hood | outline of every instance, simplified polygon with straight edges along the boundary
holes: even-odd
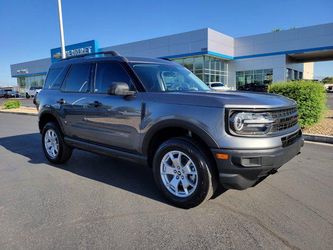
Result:
[[[218,92],[214,91],[209,91],[205,92],[150,92],[146,93],[149,101],[153,101],[174,104],[191,105],[196,106],[238,108],[280,108],[294,106],[296,105],[295,101],[285,97],[276,94],[260,93],[251,92],[233,91]]]

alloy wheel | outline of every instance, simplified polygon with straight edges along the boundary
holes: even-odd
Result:
[[[53,129],[48,129],[45,134],[44,139],[44,146],[49,156],[54,159],[55,158],[58,156],[59,150],[59,141],[58,137],[56,133]]]
[[[190,196],[196,189],[198,182],[198,174],[197,169],[194,163],[190,157],[184,153],[180,151],[175,150],[169,152],[164,155],[161,161],[160,168],[160,174],[164,185],[169,192],[178,197],[185,198]]]

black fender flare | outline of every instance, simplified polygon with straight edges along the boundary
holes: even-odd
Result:
[[[208,134],[205,130],[201,128],[197,125],[187,121],[185,121],[174,119],[168,119],[159,122],[153,125],[148,131],[145,135],[142,141],[142,153],[147,156],[149,147],[152,138],[160,131],[167,128],[172,127],[177,127],[185,129],[190,131],[194,133],[198,136],[199,136],[201,140],[205,142],[206,145],[210,148],[219,148],[219,146],[212,136]]]
[[[54,111],[50,108],[45,108],[41,111],[40,112],[38,116],[39,117],[38,124],[40,132],[42,132],[42,129],[40,124],[42,117],[46,115],[50,115],[50,116],[54,117],[60,127],[60,128],[62,132],[64,131],[63,124],[59,118],[56,112]]]

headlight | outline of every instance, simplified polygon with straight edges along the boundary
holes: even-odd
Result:
[[[269,132],[274,121],[270,113],[264,112],[257,113],[255,112],[234,112],[229,118],[229,126],[232,132],[233,132],[239,135],[260,135],[265,134]]]

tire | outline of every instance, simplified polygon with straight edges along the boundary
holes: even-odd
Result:
[[[55,123],[51,122],[49,122],[43,127],[42,132],[42,144],[44,153],[47,160],[51,162],[51,163],[60,164],[67,162],[70,158],[72,154],[72,148],[65,143],[63,137],[63,136],[59,128]]]
[[[205,149],[193,139],[184,137],[180,137],[165,141],[157,150],[154,156],[153,163],[153,173],[156,184],[165,197],[175,206],[188,209],[200,205],[212,197],[217,186],[217,182],[214,167],[207,154]],[[174,161],[170,158],[176,158],[180,159]]]
[[[29,99],[30,97],[30,96],[27,92],[26,94],[26,98]]]

